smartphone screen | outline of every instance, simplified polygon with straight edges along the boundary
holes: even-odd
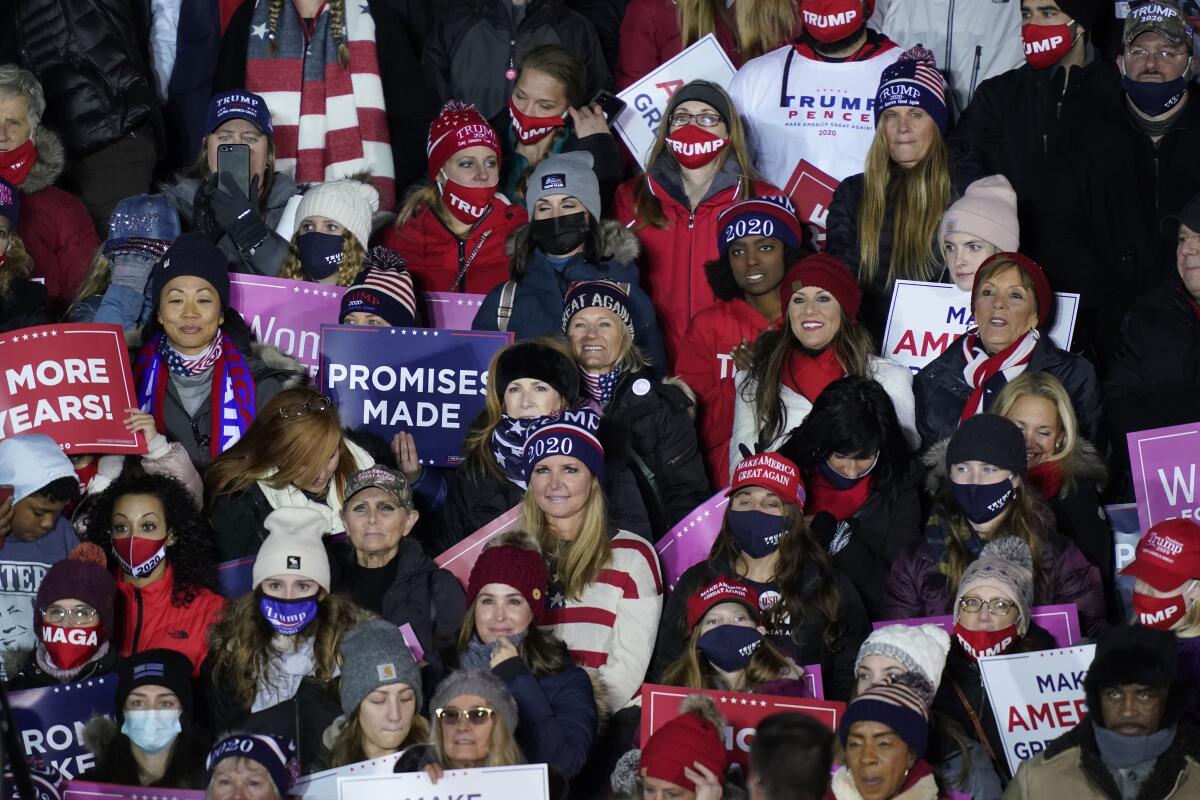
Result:
[[[250,149],[248,145],[223,143],[218,145],[217,161],[218,167],[218,172],[229,175],[247,198],[250,194]]]

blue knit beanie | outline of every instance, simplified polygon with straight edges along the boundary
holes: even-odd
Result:
[[[897,61],[883,70],[875,102],[875,123],[877,127],[885,110],[898,106],[919,107],[932,117],[942,132],[946,131],[948,123],[944,80],[937,68],[935,55],[919,44],[902,53]]]

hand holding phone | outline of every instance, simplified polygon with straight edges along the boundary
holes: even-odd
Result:
[[[228,174],[246,198],[250,197],[250,146],[243,144],[222,143],[218,145],[217,158],[217,172],[223,174]]]
[[[610,124],[623,112],[627,105],[626,102],[607,90],[601,90],[590,101],[589,105],[598,105],[602,111],[605,117]]]

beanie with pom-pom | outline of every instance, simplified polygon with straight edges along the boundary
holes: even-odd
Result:
[[[979,557],[964,571],[954,605],[954,615],[957,622],[959,614],[959,602],[969,590],[977,593],[985,584],[1017,604],[1020,616],[1017,622],[1017,635],[1024,636],[1031,622],[1031,609],[1034,591],[1033,580],[1033,562],[1030,548],[1024,541],[1014,536],[1005,536],[996,539],[985,545]]]
[[[472,146],[483,146],[491,149],[499,162],[501,151],[498,134],[475,107],[457,100],[449,100],[430,127],[427,143],[428,172],[431,180],[436,182],[438,173],[446,162],[458,151]]]
[[[107,567],[108,560],[103,550],[95,543],[84,542],[72,549],[67,558],[56,562],[44,575],[36,596],[36,609],[40,612],[54,603],[68,598],[80,600],[95,609],[98,614],[105,638],[111,637],[114,627],[116,584]]]
[[[685,769],[691,769],[693,762],[701,763],[717,776],[723,785],[729,758],[722,735],[724,721],[717,712],[711,698],[703,695],[689,695],[680,707],[681,714],[658,729],[645,744],[641,753],[640,774],[669,782],[689,791],[696,791],[696,786],[685,776]]]
[[[877,127],[887,110],[898,106],[919,108],[929,114],[944,135],[948,124],[944,79],[937,68],[935,54],[918,43],[901,54],[897,61],[883,70],[876,98],[874,113]]]

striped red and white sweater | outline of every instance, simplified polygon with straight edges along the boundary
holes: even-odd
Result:
[[[625,531],[618,531],[611,539],[611,561],[586,588],[580,599],[555,602],[552,596],[542,627],[564,641],[577,664],[597,673],[604,685],[609,708],[617,710],[627,705],[640,689],[650,662],[663,604],[663,583],[657,554],[646,539]]]

